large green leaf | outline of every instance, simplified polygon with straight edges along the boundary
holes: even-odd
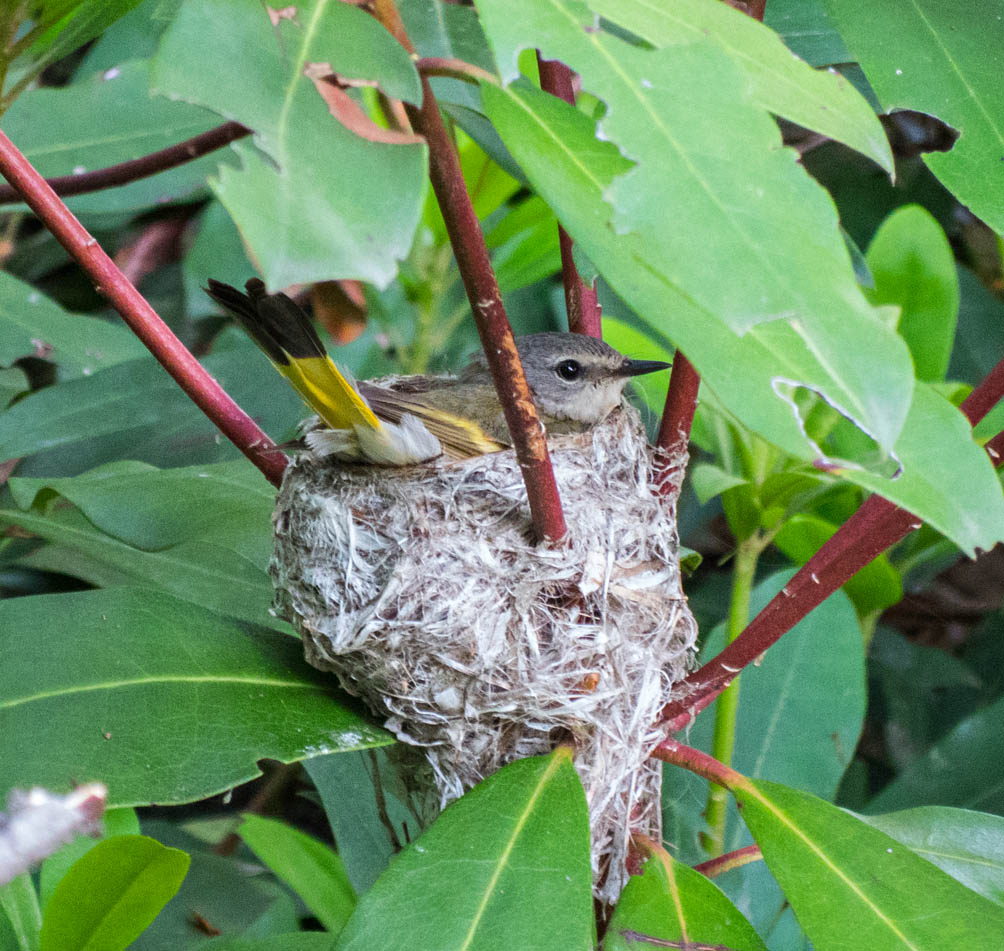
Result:
[[[948,807],[929,806],[881,815],[863,817],[867,822],[891,836],[971,889],[998,904],[1004,905],[1004,817]]]
[[[0,629],[4,630],[3,661],[0,665],[0,730],[5,739],[5,755],[0,762],[0,789],[38,784],[62,790],[79,781],[99,779],[108,785],[110,805],[184,802],[204,798],[259,775],[257,760],[268,757],[287,762],[325,753],[385,744],[388,736],[345,707],[333,679],[305,665],[298,641],[267,628],[239,624],[148,588],[120,588],[69,594],[28,597],[0,602]]]
[[[185,3],[165,34],[156,62],[154,85],[159,93],[205,106],[255,129],[255,143],[235,143],[243,169],[223,168],[213,188],[236,222],[267,283],[278,289],[293,283],[336,278],[359,278],[385,286],[395,274],[397,260],[407,255],[420,214],[425,189],[426,151],[424,144],[369,142],[332,117],[310,79],[303,72],[305,64],[321,62],[351,80],[379,80],[387,95],[415,101],[420,98],[417,74],[405,51],[370,15],[339,0],[311,0],[296,7],[296,18],[282,17],[273,29],[267,9],[255,0],[203,0]]]
[[[727,947],[732,951],[766,951],[766,946],[749,923],[715,884],[699,872],[674,860],[663,848],[650,848],[643,873],[630,879],[621,896],[609,924],[604,944],[604,951],[636,951],[657,942],[646,942],[646,938],[678,942],[687,941],[706,946]]]
[[[522,760],[503,768],[448,808],[424,834],[400,853],[357,906],[337,945],[339,951],[398,949],[405,947],[494,951],[502,946],[524,950],[593,948],[587,806],[569,751],[563,748],[550,755]]]
[[[239,835],[279,878],[294,890],[328,931],[337,934],[344,926],[356,904],[356,895],[349,881],[341,858],[328,846],[277,820],[247,814],[238,830]]]
[[[1004,762],[999,754],[1001,736],[1004,732],[1004,699],[1000,699],[963,720],[921,756],[914,760],[868,804],[867,812],[874,813],[925,805],[948,805],[1004,813]]]
[[[189,858],[184,852],[166,847],[146,836],[130,835],[113,837],[97,845],[76,862],[56,888],[46,908],[40,938],[40,951],[123,951],[152,921],[178,890],[189,866]]]
[[[602,196],[612,204],[609,221],[615,232],[632,232],[642,240],[631,247],[638,263],[739,334],[762,322],[768,339],[773,339],[775,323],[797,338],[789,347],[808,348],[839,383],[843,393],[834,400],[884,447],[890,447],[904,420],[913,371],[903,342],[880,321],[859,290],[831,198],[781,145],[780,134],[770,114],[749,100],[744,72],[711,40],[655,50],[643,50],[592,27],[594,15],[577,0],[520,1],[482,0],[478,8],[506,80],[514,76],[518,50],[535,46],[581,73],[584,86],[604,100],[608,109],[597,130],[637,164],[605,185]],[[676,334],[678,317],[663,291],[663,316],[652,323],[691,353]],[[496,121],[505,142],[534,183],[536,169],[527,164],[526,150]],[[575,237],[581,239],[549,194],[543,194]],[[727,262],[711,277],[708,261]],[[603,272],[603,256],[585,249]],[[741,173],[734,160],[737,151],[744,157]]]
[[[20,358],[30,356],[44,357],[57,365],[61,377],[68,378],[90,375],[99,370],[139,356],[147,351],[135,336],[124,328],[96,318],[68,313],[34,288],[5,272],[0,272],[0,365],[8,365]]]
[[[973,0],[964,4],[937,0],[883,0],[882,4],[863,0],[823,0],[851,51],[862,67],[885,110],[910,109],[936,116],[957,130],[960,136],[948,153],[927,153],[923,158],[936,176],[969,208],[998,232],[1004,232],[1004,177],[1000,173],[1004,144],[1004,88],[1000,73],[1000,51],[1004,46],[1004,15],[999,0]]]
[[[745,72],[751,101],[777,115],[842,142],[874,160],[888,172],[893,172],[893,159],[886,135],[869,103],[842,77],[833,71],[817,71],[801,59],[794,57],[775,32],[750,16],[717,0],[675,0],[671,5],[654,0],[587,0],[589,7],[658,47],[694,42],[710,35]]]
[[[185,103],[149,96],[149,65],[146,61],[133,61],[95,75],[82,82],[62,88],[36,88],[21,96],[4,116],[4,130],[42,175],[49,177],[77,174],[132,160],[205,132],[219,124],[219,117],[202,108]],[[65,199],[74,212],[119,212],[157,206],[169,200],[183,197],[205,185],[207,177],[229,153],[214,154],[123,186]],[[102,116],[102,122],[96,128],[94,116]]]
[[[874,304],[897,304],[901,310],[898,329],[910,348],[918,379],[935,382],[944,379],[952,352],[959,306],[959,286],[953,252],[941,227],[931,214],[917,204],[898,208],[883,222],[868,248],[866,260],[875,283],[874,291],[869,295]]]
[[[116,462],[75,477],[51,479],[10,479],[11,496],[22,509],[46,510],[55,495],[74,503],[96,528],[128,545],[146,551],[159,551],[187,541],[199,541],[228,546],[263,565],[271,549],[269,522],[276,492],[246,460],[208,465],[161,470],[141,462],[127,461]]]
[[[608,226],[609,210],[602,197],[605,186],[626,166],[612,145],[595,140],[592,120],[557,99],[525,85],[515,85],[504,91],[487,85],[482,90],[486,108],[540,192],[613,287],[644,320],[667,335],[688,355],[725,409],[746,425],[798,459],[818,460],[818,450],[806,442],[791,404],[777,398],[794,381],[823,394],[831,404],[846,407],[858,401],[793,326],[781,320],[759,325],[739,338],[643,264],[646,252],[635,234],[618,235]],[[893,448],[905,471],[898,478],[885,478],[862,467],[845,467],[841,476],[908,508],[966,550],[992,547],[1004,532],[1004,505],[992,467],[972,439],[964,417],[939,394],[919,385],[907,409],[906,427]],[[897,383],[886,389],[887,367],[871,333],[846,341],[875,387],[875,412],[885,400],[896,398]],[[964,469],[966,483],[979,497],[980,518],[974,520],[972,499],[953,490]]]
[[[942,951],[951,947],[993,948],[1004,932],[1004,909],[964,886],[893,839],[846,812],[798,790],[761,780],[740,781],[732,788],[742,815],[816,951],[904,951]]]
[[[777,31],[791,51],[815,67],[847,63],[852,59],[839,34],[830,20],[821,0],[770,0],[765,9],[764,22]]]

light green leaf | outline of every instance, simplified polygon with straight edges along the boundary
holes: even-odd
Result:
[[[649,944],[644,938],[654,938],[663,941],[684,941],[728,948],[732,951],[766,951],[766,946],[750,924],[715,884],[699,872],[674,860],[663,848],[651,848],[641,876],[632,876],[622,893],[608,927],[603,951],[638,951]]]
[[[267,9],[255,0],[208,0],[184,5],[165,34],[154,68],[154,86],[161,94],[199,104],[255,129],[255,141],[234,144],[243,169],[223,168],[213,188],[234,219],[268,284],[277,290],[292,283],[354,277],[385,286],[410,247],[425,195],[426,151],[424,144],[391,144],[366,140],[332,117],[310,79],[303,72],[304,64],[320,62],[352,80],[378,80],[389,96],[418,100],[418,77],[404,49],[369,15],[348,3],[313,0],[298,5],[295,19],[283,18],[273,29]]]
[[[142,355],[147,352],[136,336],[123,327],[94,317],[70,314],[35,289],[5,272],[0,272],[0,365],[9,365],[17,359],[28,356],[44,357],[58,366],[61,377],[70,378],[89,375],[99,370]]]
[[[4,655],[0,670],[0,731],[5,738],[6,755],[0,761],[0,788],[38,784],[62,791],[75,782],[99,779],[108,785],[110,806],[186,802],[208,797],[259,775],[257,761],[267,757],[289,762],[324,753],[385,744],[390,738],[343,705],[333,678],[307,666],[298,640],[263,627],[234,622],[148,588],[112,589],[0,601],[0,627],[4,632]]]
[[[999,904],[1004,904],[1004,817],[985,813],[939,806],[928,806],[891,813],[860,818],[894,838],[974,891]]]
[[[1004,46],[1004,17],[999,0],[973,0],[967,3],[947,3],[942,0],[885,0],[880,4],[867,0],[823,0],[826,7],[886,111],[909,109],[934,115],[958,131],[959,138],[949,152],[924,154],[924,161],[948,189],[998,233],[1004,232],[1004,177],[1000,173],[1004,144],[1004,86],[1001,82],[999,52]]]
[[[46,908],[40,939],[40,951],[123,951],[155,918],[180,887],[189,866],[189,856],[182,851],[166,847],[144,835],[114,837],[99,843],[76,862],[57,887]]]
[[[399,854],[369,892],[362,896],[336,947],[341,951],[399,949],[404,947],[490,951],[500,948],[591,950],[593,931],[587,807],[569,750],[562,747],[550,755],[521,760],[503,768],[448,807],[424,834]]]
[[[257,855],[270,867],[277,877],[293,889],[330,933],[337,934],[344,926],[356,905],[356,895],[349,881],[341,858],[328,846],[277,820],[247,814],[237,832]]]
[[[745,72],[750,99],[767,111],[839,141],[869,157],[891,174],[894,170],[893,160],[887,137],[872,108],[847,80],[834,71],[817,71],[791,53],[775,32],[750,16],[717,0],[675,0],[671,5],[654,0],[586,0],[591,9],[660,48],[700,40],[709,35]]]
[[[947,948],[993,948],[1004,932],[1004,909],[970,890],[887,835],[834,806],[798,790],[760,780],[742,781],[732,787],[743,818],[760,846],[767,865],[777,879],[816,951],[943,951]]]
[[[827,399],[881,441],[896,438],[908,401],[912,372],[905,345],[874,318],[848,320],[819,332],[802,321],[775,320],[757,326],[740,338],[726,328],[716,314],[698,305],[659,270],[652,248],[636,234],[616,234],[610,226],[611,207],[602,199],[607,187],[628,165],[612,145],[596,140],[593,121],[551,96],[520,83],[505,91],[486,86],[481,90],[487,112],[544,199],[615,290],[639,316],[681,348],[730,412],[796,457],[806,458],[809,452],[792,407],[783,401],[795,384],[826,394]],[[702,281],[717,284],[703,269]],[[650,196],[652,207],[662,201]]]
[[[917,204],[899,207],[882,224],[869,245],[866,258],[876,286],[869,296],[876,305],[892,304],[901,307],[898,330],[910,348],[918,379],[935,382],[945,379],[953,345],[959,306],[959,287],[954,256],[945,233],[931,214]]]
[[[730,473],[719,467],[709,463],[700,463],[693,466],[688,473],[693,488],[701,504],[705,504],[716,496],[740,485],[749,485],[748,480]]]

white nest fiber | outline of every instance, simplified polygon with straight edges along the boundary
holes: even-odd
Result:
[[[647,758],[662,737],[655,725],[659,711],[690,666],[697,629],[681,591],[675,509],[653,487],[653,456],[636,412],[626,405],[586,434],[551,437],[549,446],[569,530],[568,543],[551,548],[533,544],[523,481],[513,451],[463,461],[394,468],[330,464],[303,455],[287,469],[275,512],[276,548],[271,567],[277,588],[276,607],[300,631],[310,663],[336,673],[344,689],[363,698],[402,742],[425,748],[443,805],[512,759],[548,752],[558,739],[571,737],[590,809],[595,892],[612,902],[626,880],[625,860],[632,831],[661,840],[660,767]]]

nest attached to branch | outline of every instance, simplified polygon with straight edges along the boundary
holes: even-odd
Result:
[[[513,451],[401,468],[331,464],[303,455],[287,468],[274,517],[276,545],[271,567],[276,586],[276,611],[291,621],[303,638],[309,663],[336,674],[345,690],[362,697],[402,742],[422,747],[434,774],[440,807],[511,760],[551,751],[557,739],[572,737],[590,812],[595,893],[612,902],[627,879],[625,863],[632,831],[661,840],[660,766],[648,757],[663,736],[655,726],[659,712],[691,665],[697,629],[681,589],[675,508],[654,487],[654,458],[636,411],[625,405],[587,433],[549,438],[549,447],[569,529],[568,541],[551,548],[534,544],[523,480]]]

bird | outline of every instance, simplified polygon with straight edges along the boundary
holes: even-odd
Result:
[[[464,459],[511,448],[509,433],[485,355],[477,354],[457,376],[408,375],[389,382],[355,381],[333,363],[305,311],[285,293],[269,294],[260,278],[247,280],[244,291],[210,278],[204,291],[235,318],[315,414],[319,422],[307,421],[302,430],[303,444],[319,458],[332,457],[340,461],[395,466],[417,464],[437,458]],[[599,339],[576,333],[548,332],[517,336],[516,345],[536,407],[549,435],[582,431],[603,420],[620,402],[625,385],[632,377],[669,368],[666,362],[629,359]]]

